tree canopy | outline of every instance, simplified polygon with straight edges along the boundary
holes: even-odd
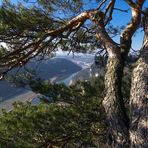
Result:
[[[48,82],[38,81],[34,81],[34,85],[32,87],[35,92],[39,92],[52,100],[49,101],[42,98],[40,99],[44,101],[38,105],[32,105],[29,103],[24,104],[19,102],[14,104],[14,109],[9,112],[3,111],[3,113],[0,117],[0,134],[1,132],[0,141],[0,146],[3,147],[29,148],[34,147],[49,147],[47,146],[56,147],[69,147],[90,146],[97,147],[104,144],[105,138],[104,134],[106,133],[105,125],[104,112],[103,108],[101,104],[103,94],[102,91],[104,88],[103,80],[101,76],[97,80],[97,82],[94,78],[91,82],[77,82],[77,84],[72,86],[66,86],[62,84],[57,84],[53,85]]]
[[[102,103],[106,113],[106,118],[108,130],[108,145],[119,148],[122,147],[148,147],[148,140],[143,131],[143,127],[147,133],[148,128],[144,127],[146,122],[147,116],[145,101],[147,98],[147,80],[148,70],[146,57],[147,53],[147,12],[143,12],[143,5],[148,1],[144,0],[124,0],[130,10],[128,10],[116,7],[117,0],[90,0],[86,1],[82,0],[36,0],[38,1],[23,0],[17,4],[7,0],[3,0],[3,1],[0,7],[0,43],[6,43],[6,47],[2,46],[0,52],[0,69],[1,79],[10,70],[17,66],[22,66],[31,59],[37,56],[42,58],[46,55],[50,55],[54,51],[58,49],[68,50],[73,52],[82,51],[87,51],[96,49],[100,49],[101,54],[107,53],[108,58],[106,66],[106,71],[104,80],[105,90],[105,95]],[[130,109],[130,118],[126,111],[126,104],[124,98],[122,89],[123,87],[122,79],[123,79],[126,60],[131,48],[133,36],[141,24],[142,16],[144,17],[142,27],[144,28],[145,36],[144,44],[137,64],[138,65],[133,72],[131,87],[131,94],[129,107]],[[116,19],[115,14],[115,10],[122,13],[130,11],[131,15],[129,22],[124,27],[118,28],[111,25],[111,21]],[[118,42],[112,38],[117,35],[120,36],[120,41]],[[139,89],[138,86],[142,86]]]
[[[79,51],[84,52],[97,49],[107,49],[107,46],[113,46],[107,43],[112,42],[114,45],[114,41],[109,38],[114,37],[120,33],[124,28],[121,24],[121,28],[117,28],[112,26],[111,21],[115,12],[114,10],[118,11],[121,13],[129,11],[127,10],[122,10],[122,8],[115,8],[116,1],[114,0],[109,1],[93,0],[88,1],[78,0],[62,0],[50,1],[39,0],[35,1],[25,0],[18,1],[18,3],[12,2],[14,1],[3,0],[0,9],[0,42],[6,43],[7,47],[2,46],[3,51],[4,55],[1,55],[1,74],[2,74],[16,66],[22,65],[32,58],[38,55],[44,56],[45,55],[49,55],[53,52],[58,49],[67,50],[74,52],[78,52]],[[144,1],[136,1],[136,3],[129,0],[124,1],[132,8],[136,7],[137,14]],[[137,25],[137,20],[133,21],[133,19],[131,19],[130,25],[128,25],[124,32],[125,34],[129,34],[129,27],[132,27],[131,33],[130,37],[134,33]],[[95,23],[100,23],[101,26],[97,29],[98,33],[96,31],[97,24]],[[104,38],[101,32],[106,32]],[[101,40],[95,37],[97,33],[97,37],[101,36]],[[100,41],[106,42],[106,47],[103,43]],[[136,19],[140,20],[139,15]]]

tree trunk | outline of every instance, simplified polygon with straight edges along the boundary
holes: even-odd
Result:
[[[133,72],[132,82],[131,95],[130,101],[131,115],[131,126],[130,130],[131,146],[133,148],[148,148],[148,17],[146,18],[145,19],[145,36],[143,46],[141,52],[140,57],[137,62]]]
[[[127,118],[121,91],[122,79],[124,63],[125,62],[121,59],[123,58],[117,58],[109,57],[107,65],[107,69],[105,77],[105,87],[106,87],[105,91],[106,95],[103,101],[103,105],[105,109],[107,117],[107,121],[109,129],[109,136],[110,142],[107,143],[109,143],[109,147],[117,148],[121,148],[129,147],[129,132],[128,134],[129,127],[129,123],[128,118]]]

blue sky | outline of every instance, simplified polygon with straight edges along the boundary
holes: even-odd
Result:
[[[111,23],[115,26],[119,26],[123,25],[127,26],[125,25],[130,21],[131,17],[131,14],[129,10],[129,13],[125,13],[118,11],[114,11],[113,19]],[[135,49],[140,49],[143,39],[143,33],[142,29],[139,29],[136,33],[134,37],[133,38],[132,47]],[[115,7],[118,8],[127,10],[125,9],[129,9],[129,7],[124,0],[117,0],[116,5]],[[85,3],[87,4],[85,8],[88,9],[96,8],[97,6],[97,2],[96,4],[95,0],[91,2],[88,1],[90,0],[84,0],[84,4]],[[148,0],[146,0],[146,1],[143,8],[144,8],[148,7]],[[18,3],[16,2],[20,1],[22,0],[10,0],[14,3]],[[114,39],[116,40],[114,41],[119,42],[119,36]],[[0,4],[1,2],[3,0],[0,0]],[[31,0],[34,1],[36,0]]]
[[[124,13],[117,11],[115,12],[113,18],[114,16],[113,24],[118,26],[119,25],[125,25],[129,22],[131,18],[131,14],[129,10],[129,13]],[[136,31],[134,38],[133,36],[132,47],[135,49],[140,49],[141,46],[143,41],[144,32],[142,31],[142,27],[141,29],[138,29],[137,32]],[[122,0],[117,0],[116,8],[128,9],[130,7]],[[145,4],[144,2],[144,8],[143,6],[144,10],[147,6],[148,8],[148,0],[146,0]],[[119,13],[123,15],[122,16],[120,15],[119,14]]]
[[[120,26],[124,25],[125,26],[130,22],[131,16],[131,12],[129,11],[128,13],[124,13],[119,11],[114,11],[113,19],[111,23],[115,26]],[[144,31],[143,33],[142,28],[141,28],[139,29],[138,29],[133,38],[132,43],[132,48],[136,49],[134,50],[139,50],[141,47],[143,41]],[[129,5],[123,0],[117,0],[115,7],[115,8],[119,8],[125,10],[130,9]],[[90,6],[91,9],[92,8],[96,8],[97,6],[95,2],[91,3],[91,5],[88,5],[87,8],[88,10]],[[143,8],[144,10],[147,6],[148,8],[148,0],[146,0],[144,4]],[[119,36],[113,39],[115,40],[115,41],[119,43],[120,38]],[[88,1],[89,0],[85,0],[84,2]]]

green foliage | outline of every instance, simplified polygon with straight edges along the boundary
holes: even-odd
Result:
[[[25,65],[28,61],[37,56],[42,58],[53,54],[56,50],[60,49],[68,51],[77,52],[81,52],[85,53],[87,52],[91,52],[102,47],[100,42],[95,38],[95,31],[91,28],[94,26],[91,21],[87,21],[83,22],[84,24],[79,27],[77,23],[72,24],[72,26],[67,25],[70,20],[79,14],[87,9],[86,4],[89,6],[90,0],[84,1],[82,0],[38,0],[34,1],[30,0],[18,0],[16,3],[12,0],[2,0],[0,7],[0,41],[6,43],[7,47],[4,54],[0,57],[0,62],[3,66],[0,67],[0,75],[4,75],[6,73],[11,69],[15,67]],[[68,26],[64,30],[62,29],[65,25]],[[53,33],[54,30],[58,31]],[[91,0],[92,2],[96,0]]]
[[[81,0],[77,1],[57,0],[37,0],[34,4],[33,2],[32,4],[30,0],[19,0],[17,4],[15,4],[10,0],[11,1],[2,0],[2,6],[0,6],[0,30],[1,36],[3,33],[10,32],[15,34],[20,33],[21,33],[23,38],[23,33],[25,33],[29,32],[31,36],[30,37],[34,36],[32,31],[36,32],[45,33],[46,30],[51,29],[55,29],[64,23],[64,21],[56,19],[55,18],[55,14],[56,14],[60,13],[57,11],[64,11],[62,15],[63,18],[65,12],[69,14],[71,12],[72,14],[75,13],[80,10],[83,4],[82,4]],[[35,37],[40,37],[38,33],[38,36],[36,35]]]
[[[17,6],[17,7],[12,4],[7,2],[2,5],[0,9],[0,20],[1,24],[0,27],[0,31],[1,35],[4,33],[13,33],[15,34],[22,33],[22,35],[23,37],[23,33],[27,33],[28,31],[40,32],[41,30],[44,31],[47,29],[48,29],[47,24],[50,24],[51,28],[53,23],[51,18],[50,17],[45,15],[44,12],[39,9],[35,7],[31,8],[31,9],[23,7],[21,4]],[[33,34],[30,32],[30,37],[33,37]],[[35,37],[39,37],[39,35]]]
[[[4,53],[5,52],[3,48],[0,48],[0,58]]]
[[[78,82],[74,85],[70,86],[66,86],[63,84],[52,84],[47,81],[43,81],[39,79],[34,80],[30,78],[30,85],[33,91],[44,95],[40,104],[38,105],[32,105],[29,103],[24,104],[19,102],[14,104],[14,109],[9,112],[3,111],[3,113],[0,117],[0,147],[5,148],[25,148],[48,147],[48,146],[55,147],[73,148],[82,147],[103,147],[106,141],[106,133],[105,112],[102,106],[102,102],[104,89],[104,84],[103,77],[99,76],[101,77],[96,78],[92,78],[92,80],[88,82]],[[127,68],[123,82],[123,89],[122,89],[124,96],[126,102],[127,100],[127,109],[128,107],[128,102],[130,86],[130,74]]]
[[[85,82],[79,81],[74,85],[68,86],[68,87],[63,84],[52,84],[48,81],[43,81],[39,79],[35,80],[31,80],[30,82],[30,86],[34,92],[40,93],[50,98],[54,101],[60,101],[64,99],[64,101],[74,102],[77,101],[83,97],[93,97],[91,96],[101,97],[102,93],[104,89],[103,77],[102,79],[101,75],[97,80],[93,79],[91,81]]]
[[[29,103],[24,104],[22,103],[15,103],[12,111],[8,113],[5,110],[0,117],[0,147],[10,147],[23,148],[55,146],[56,147],[86,147],[99,147],[104,141],[105,130],[104,115],[104,111],[101,105],[102,97],[102,91],[104,87],[102,78],[100,78],[96,81],[93,79],[91,83],[89,82],[78,82],[75,86],[71,86],[67,87],[62,84],[56,85],[52,85],[49,83],[42,82],[36,83],[33,87],[33,89],[49,97],[53,98],[52,102],[48,103],[42,103],[36,106],[33,106]]]

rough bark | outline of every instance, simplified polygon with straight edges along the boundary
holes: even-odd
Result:
[[[121,90],[123,71],[124,67],[124,63],[130,49],[131,45],[131,39],[133,35],[137,29],[140,23],[142,6],[144,2],[144,0],[140,1],[136,0],[136,3],[131,2],[133,1],[128,1],[130,6],[131,6],[132,16],[130,23],[127,26],[121,35],[120,46],[116,51],[113,47],[112,45],[111,47],[110,45],[106,47],[109,55],[109,59],[108,60],[106,76],[105,77],[106,97],[104,98],[103,105],[106,111],[108,123],[110,125],[108,126],[110,131],[109,131],[111,139],[111,143],[109,147],[117,148],[121,148],[130,147],[129,128],[129,121],[125,110],[124,103]],[[100,34],[101,39],[102,38],[102,34]],[[106,40],[105,44],[108,42]],[[113,43],[111,42],[109,41],[109,43]]]
[[[133,148],[148,148],[148,17],[146,17],[145,22],[145,36],[142,49],[141,50],[140,58],[139,59],[136,64],[136,67],[134,68],[132,80],[131,96],[130,100],[131,116],[131,132],[130,130],[131,146]]]
[[[109,36],[106,31],[104,23],[102,18],[99,22],[97,20],[93,20],[94,23],[97,29],[96,32],[96,36],[104,45],[107,51],[109,56],[106,68],[105,81],[105,97],[103,101],[103,105],[105,109],[107,118],[108,134],[107,140],[108,147],[119,148],[124,147],[128,147],[129,145],[129,121],[125,111],[124,102],[122,96],[121,88],[124,64],[124,59],[121,53],[121,49]]]
[[[124,104],[121,91],[121,87],[122,75],[124,64],[121,58],[119,57],[120,58],[115,57],[117,58],[110,58],[108,59],[106,75],[105,76],[105,87],[106,87],[105,91],[106,95],[103,101],[103,105],[105,109],[107,116],[107,123],[109,124],[108,128],[109,132],[109,139],[108,144],[110,144],[110,147],[117,148],[125,147],[129,147],[129,135],[128,131],[129,127],[128,128],[129,123],[128,119],[126,115]]]

